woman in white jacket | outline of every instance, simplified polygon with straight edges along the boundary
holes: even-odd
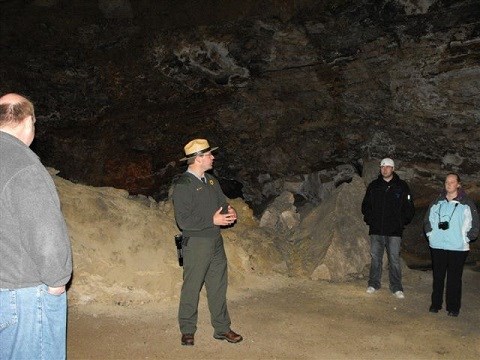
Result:
[[[449,316],[458,316],[461,305],[462,277],[464,264],[470,249],[468,244],[477,238],[479,231],[479,218],[477,209],[473,201],[466,194],[461,187],[461,183],[459,175],[455,173],[449,173],[445,180],[445,189],[439,197],[430,205],[424,220],[424,228],[429,241],[431,251],[433,274],[433,288],[429,312],[437,313],[442,308],[444,285],[446,276],[446,309]]]

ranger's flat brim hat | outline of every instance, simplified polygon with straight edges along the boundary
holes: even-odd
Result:
[[[203,139],[194,139],[185,145],[184,150],[185,154],[184,158],[180,159],[180,161],[185,161],[189,159],[193,158],[199,155],[218,149],[218,147],[210,147],[210,146],[207,140]]]

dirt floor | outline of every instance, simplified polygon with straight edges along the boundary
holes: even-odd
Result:
[[[372,295],[365,294],[366,280],[340,284],[276,277],[261,280],[249,289],[236,289],[229,292],[229,308],[232,321],[232,329],[244,335],[244,342],[233,344],[213,339],[205,297],[202,296],[199,309],[199,324],[194,347],[181,346],[176,316],[178,304],[146,305],[140,308],[84,306],[71,308],[69,314],[68,359],[314,359],[480,359],[480,273],[467,268],[464,273],[463,304],[459,318],[449,317],[444,310],[435,315],[428,312],[431,284],[431,272],[408,270],[404,275],[405,300],[399,300],[392,296],[384,279],[384,288]]]

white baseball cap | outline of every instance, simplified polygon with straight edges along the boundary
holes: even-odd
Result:
[[[395,167],[394,166],[394,161],[390,158],[385,158],[381,160],[380,167],[387,166]]]

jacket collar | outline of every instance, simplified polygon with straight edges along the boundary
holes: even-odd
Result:
[[[462,189],[464,188],[460,188],[457,193],[457,196],[453,199],[451,200],[460,201],[466,196],[466,192]],[[443,190],[442,191],[440,194],[440,198],[442,199],[446,199],[446,192],[447,191]]]

